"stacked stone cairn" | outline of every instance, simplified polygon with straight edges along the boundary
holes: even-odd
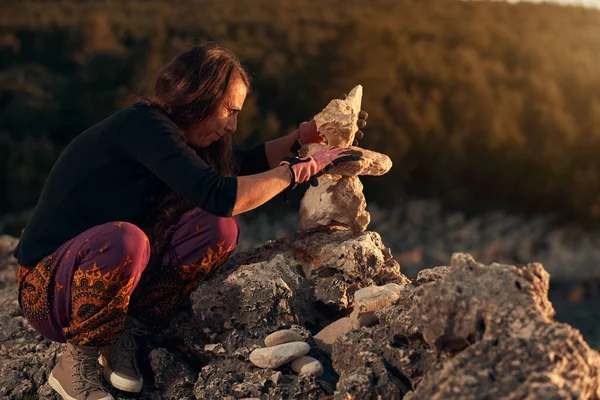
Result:
[[[290,362],[292,370],[297,373],[303,375],[303,374],[317,377],[323,375],[323,366],[319,361],[311,357],[306,356],[310,350],[310,346],[306,343],[298,332],[286,329],[277,331],[270,334],[265,338],[265,342],[266,348],[255,349],[249,356],[250,361],[257,367],[274,369],[282,366]]]
[[[359,175],[381,176],[392,168],[392,162],[387,155],[353,146],[358,127],[357,123],[362,101],[363,87],[359,85],[352,89],[345,99],[334,99],[315,118],[318,132],[326,144],[307,144],[300,149],[300,156],[305,156],[335,146],[352,148],[362,153],[361,160],[343,163],[331,169],[325,174],[318,178],[318,185],[307,190],[301,202],[299,231],[330,225],[344,226],[355,232],[365,231],[370,221],[370,216],[366,209],[366,203]],[[354,295],[354,309],[350,316],[339,319],[322,329],[314,338],[320,349],[331,355],[333,343],[343,335],[362,326],[370,326],[377,323],[376,312],[399,298],[401,287],[393,282],[382,286],[369,286],[356,291]]]
[[[318,114],[314,117],[319,134],[326,144],[310,144],[303,146],[300,150],[300,156],[305,156],[334,146],[351,148],[360,151],[363,155],[360,161],[342,163],[318,178],[318,186],[309,188],[301,200],[299,230],[306,230],[322,226],[337,225],[345,226],[354,232],[362,232],[366,229],[370,221],[370,215],[366,210],[366,203],[363,191],[363,186],[357,176],[362,175],[380,176],[388,172],[393,164],[387,155],[352,146],[358,129],[357,122],[361,106],[363,90],[360,84],[350,91],[344,100],[334,99]]]

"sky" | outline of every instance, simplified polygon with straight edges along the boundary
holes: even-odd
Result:
[[[544,2],[561,4],[584,5],[582,6],[595,7],[600,8],[600,0],[525,0],[531,2]],[[514,3],[523,1],[521,0],[506,0],[506,1]]]

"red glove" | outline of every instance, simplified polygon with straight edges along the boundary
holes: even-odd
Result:
[[[298,130],[299,134],[299,140],[302,145],[313,143],[326,144],[322,137],[318,133],[315,119],[311,120],[306,122],[302,122],[299,126]],[[366,121],[368,117],[368,113],[362,109],[359,113],[358,118],[357,124],[359,129],[356,134],[356,137],[354,145],[358,144],[357,140],[363,139],[364,133],[360,129],[364,128],[367,124]]]
[[[316,187],[316,178],[332,168],[343,162],[352,161],[358,161],[363,154],[359,151],[348,148],[332,147],[332,148],[314,153],[313,155],[302,158],[286,157],[280,162],[280,165],[287,165],[291,173],[292,177],[291,188],[295,188],[299,184],[311,180],[311,184]]]
[[[302,122],[299,126],[298,130],[299,134],[299,140],[302,145],[310,143],[326,144],[325,143],[324,139],[319,135],[317,129],[316,122],[313,118],[312,120],[306,122]]]

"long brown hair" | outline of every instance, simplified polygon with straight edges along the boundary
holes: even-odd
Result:
[[[155,82],[155,95],[141,100],[150,106],[161,110],[182,130],[212,115],[223,101],[232,82],[240,78],[250,91],[250,78],[237,57],[229,50],[210,42],[204,44],[191,47],[177,54],[174,59],[161,69]],[[166,240],[165,234],[170,226],[177,222],[181,215],[194,207],[189,201],[173,192],[171,192],[159,199],[154,199],[153,211],[147,217],[143,227],[149,237],[153,255],[162,253]],[[232,134],[226,134],[218,141],[205,148],[195,148],[196,153],[217,172],[225,176],[235,175],[237,171],[232,158]]]

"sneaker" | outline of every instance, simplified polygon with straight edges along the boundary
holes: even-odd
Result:
[[[104,378],[116,388],[123,391],[137,393],[142,391],[143,381],[137,362],[137,346],[136,336],[142,336],[147,333],[138,322],[132,318],[128,318],[122,333],[117,342],[113,345],[107,346],[100,348],[100,355],[98,361],[104,368]]]
[[[76,346],[67,342],[67,349],[50,373],[48,384],[65,400],[114,400],[113,396],[102,386],[101,380],[97,366],[97,361],[98,350],[96,347]]]

